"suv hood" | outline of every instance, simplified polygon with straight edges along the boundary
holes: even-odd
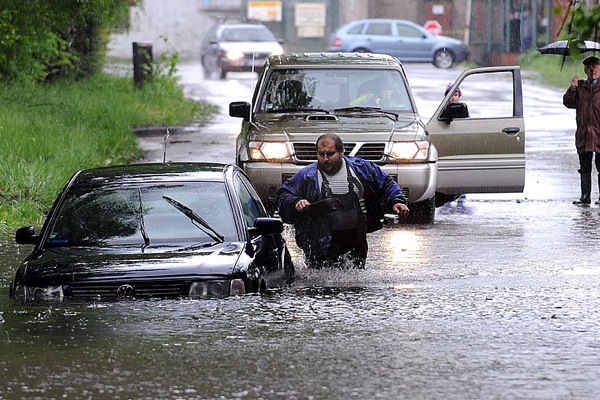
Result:
[[[400,115],[396,121],[394,117],[390,118],[384,114],[352,116],[345,114],[327,114],[317,113],[315,114],[290,114],[265,117],[264,115],[253,122],[259,127],[258,131],[261,137],[269,135],[285,135],[294,136],[309,135],[314,140],[316,134],[334,132],[339,135],[349,134],[372,135],[382,135],[378,138],[371,136],[371,140],[389,140],[393,134],[395,140],[400,140],[404,137],[414,140],[416,135],[426,136],[422,123],[412,113],[406,116]]]

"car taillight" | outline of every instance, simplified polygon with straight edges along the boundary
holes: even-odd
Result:
[[[338,49],[342,47],[342,42],[341,38],[337,37],[336,37],[333,42],[333,47],[336,49]]]

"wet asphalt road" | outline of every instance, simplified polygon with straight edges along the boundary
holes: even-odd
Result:
[[[210,301],[172,301],[23,306],[0,297],[0,398],[134,398],[283,399],[596,399],[600,385],[600,269],[597,262],[600,239],[600,207],[575,207],[570,202],[579,196],[576,154],[573,149],[574,113],[561,105],[562,91],[540,87],[526,78],[524,89],[527,136],[527,169],[525,193],[493,195],[468,195],[464,207],[440,208],[433,226],[392,226],[369,236],[370,254],[365,271],[307,271],[291,241],[299,276],[293,287],[264,296]],[[229,101],[249,99],[254,77],[248,74],[232,74],[228,81],[204,81],[198,65],[185,65],[180,67],[188,94],[221,105],[222,111],[211,124],[174,133],[167,140],[166,160],[234,161],[235,135],[241,121],[226,116]],[[459,70],[441,71],[427,65],[407,65],[408,74],[424,120],[439,102],[438,89],[458,76]],[[0,250],[0,284],[4,294],[18,260],[25,250],[4,243]],[[164,139],[159,135],[139,139],[148,152],[147,161],[161,161],[165,155]],[[599,194],[594,182],[593,198]]]

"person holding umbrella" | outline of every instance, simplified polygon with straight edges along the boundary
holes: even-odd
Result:
[[[563,97],[563,103],[567,108],[576,109],[576,123],[575,144],[579,159],[580,165],[579,171],[581,183],[581,198],[572,203],[579,205],[589,205],[591,201],[591,185],[592,162],[595,157],[595,164],[598,175],[598,181],[600,189],[600,85],[598,81],[600,77],[600,59],[592,55],[583,61],[584,69],[587,79],[579,81],[576,76],[571,79],[570,85]],[[600,198],[594,204],[600,204]]]

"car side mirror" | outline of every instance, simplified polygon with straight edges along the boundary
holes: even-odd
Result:
[[[34,245],[39,243],[40,238],[36,235],[34,226],[28,226],[17,229],[15,236],[15,240],[17,244],[34,244]]]
[[[249,229],[249,235],[253,237],[261,235],[277,234],[281,234],[283,231],[283,223],[280,219],[276,218],[264,217],[256,218],[254,222],[254,226]]]
[[[236,101],[238,102],[234,102],[230,103],[229,108],[229,115],[232,117],[238,117],[243,118],[247,121],[250,117],[250,103],[241,101]]]
[[[456,118],[468,118],[469,114],[467,106],[465,103],[448,103],[444,109],[440,114],[438,118],[439,120],[444,121],[449,124]]]

